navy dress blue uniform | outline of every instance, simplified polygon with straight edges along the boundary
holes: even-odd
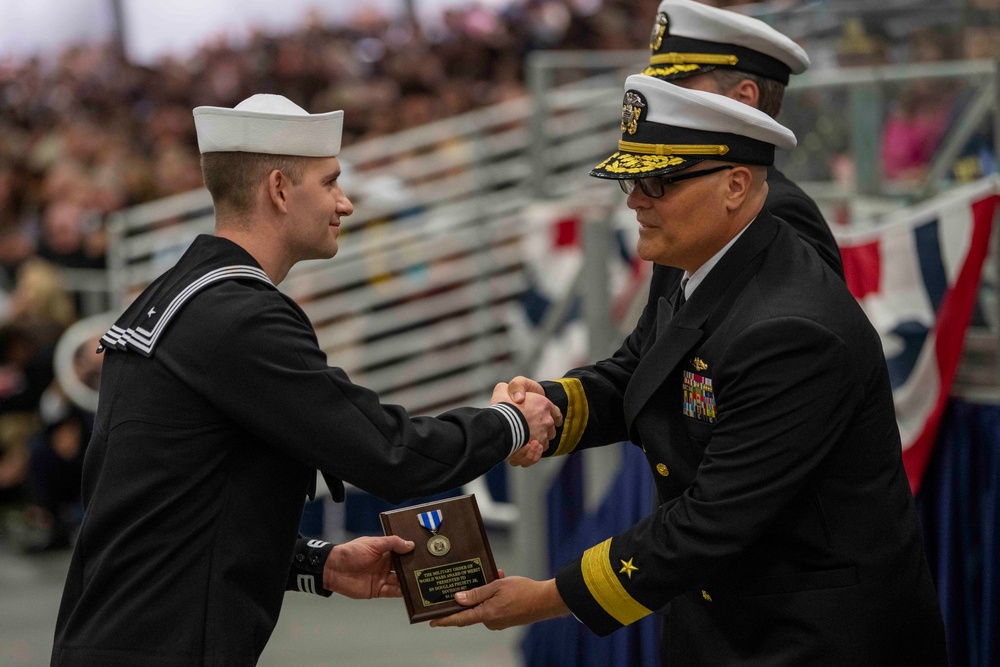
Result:
[[[564,412],[564,424],[555,443],[559,454],[629,439],[645,450],[662,504],[641,523],[593,548],[557,573],[558,590],[576,616],[598,634],[607,634],[671,603],[666,647],[670,665],[945,665],[943,628],[901,456],[888,376],[878,336],[841,281],[791,230],[764,210],[676,314],[669,299],[653,296],[637,326],[613,358],[544,384],[547,394]]]
[[[175,267],[150,286],[102,339],[105,351],[100,405],[82,473],[85,516],[71,563],[57,623],[52,665],[128,665],[165,666],[255,664],[275,624],[286,586],[317,591],[329,545],[295,541],[303,502],[314,486],[317,469],[324,473],[335,496],[343,496],[342,479],[391,502],[454,488],[486,472],[524,441],[528,424],[513,406],[454,409],[435,418],[410,418],[401,407],[381,404],[374,393],[351,383],[342,370],[329,367],[306,315],[292,300],[277,290],[247,251],[222,237],[200,236]]]
[[[802,240],[814,248],[820,257],[839,278],[844,279],[844,273],[841,255],[830,228],[814,200],[810,197],[796,184],[787,178],[782,172],[772,165],[768,168],[767,179],[769,190],[765,205],[772,214],[789,224],[797,233]]]
[[[585,551],[558,572],[554,582],[565,605],[590,629],[603,636],[671,605],[661,649],[668,665],[945,665],[943,625],[904,468],[887,367],[878,335],[838,274],[794,229],[767,210],[740,210],[754,199],[745,198],[742,204],[706,202],[707,239],[723,225],[756,216],[709,260],[692,268],[700,280],[682,303],[678,288],[665,297],[659,271],[639,323],[612,357],[542,385],[547,396],[563,411],[564,421],[549,449],[554,456],[629,439],[644,450],[661,502],[645,520]],[[794,147],[793,135],[763,113],[719,95],[683,89],[646,76],[627,78],[619,150],[590,173],[623,182],[647,234],[670,244],[669,227],[698,224],[697,212],[665,221],[654,200],[671,196],[662,180],[706,160],[753,165],[771,165],[775,147]],[[687,171],[688,176],[710,173],[717,168]],[[695,248],[709,255],[707,240]]]

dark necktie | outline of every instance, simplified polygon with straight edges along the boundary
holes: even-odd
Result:
[[[678,293],[674,301],[673,314],[676,314],[679,309],[683,306],[686,301],[685,291],[686,285],[688,282],[688,278],[682,278],[679,287]]]

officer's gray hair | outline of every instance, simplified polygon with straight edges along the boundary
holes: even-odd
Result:
[[[760,92],[758,103],[758,109],[773,118],[777,117],[781,110],[785,86],[777,81],[760,75],[733,69],[720,69],[712,70],[709,74],[713,76],[723,95],[744,80],[751,80],[756,84]]]

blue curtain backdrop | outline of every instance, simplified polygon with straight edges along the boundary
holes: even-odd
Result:
[[[937,585],[945,622],[951,667],[995,667],[1000,664],[1000,490],[1000,406],[974,404],[951,399],[917,501],[929,562]],[[548,493],[550,567],[553,572],[587,548],[621,531],[649,513],[654,487],[642,452],[631,444],[623,444],[623,465],[600,508],[594,514],[584,515],[582,458],[570,456]],[[571,616],[530,626],[521,646],[526,667],[628,667],[657,665],[658,616],[652,615],[607,637],[597,637]]]
[[[650,513],[655,490],[644,456],[639,448],[629,443],[622,443],[622,465],[598,510],[592,514],[584,515],[582,456],[569,456],[547,496],[549,535],[549,566],[552,574],[586,549],[626,529]],[[574,667],[590,665],[605,667],[631,667],[657,664],[659,617],[651,614],[639,622],[603,638],[597,636],[571,616],[538,623],[530,627],[522,643],[524,662],[528,667]]]
[[[1000,406],[975,404],[953,398],[948,406],[929,466],[916,501],[923,528],[925,547],[937,587],[945,623],[951,667],[994,667],[1000,664],[1000,527]]]

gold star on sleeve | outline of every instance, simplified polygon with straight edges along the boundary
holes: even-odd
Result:
[[[617,574],[626,573],[638,570],[630,557],[628,562],[621,560],[623,569],[616,573],[612,565],[613,559],[609,556],[613,538],[609,538],[585,551],[580,562],[581,572],[588,591],[594,599],[608,614],[622,625],[629,625],[654,612],[634,599],[624,587]]]
[[[623,566],[619,573],[627,575],[630,580],[633,571],[637,571],[638,567],[633,564],[633,558],[631,558],[626,562],[625,560],[621,560],[622,566]]]

